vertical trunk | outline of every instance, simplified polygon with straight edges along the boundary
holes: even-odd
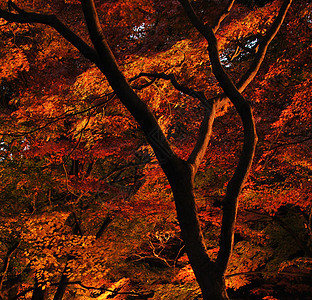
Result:
[[[62,274],[57,290],[54,296],[53,300],[62,300],[66,290],[67,286],[67,284],[69,280],[68,276],[66,274]]]
[[[47,293],[46,289],[42,289],[42,287],[38,285],[38,283],[36,280],[33,293],[31,300],[46,300],[47,298]]]
[[[184,240],[186,252],[193,270],[202,292],[204,300],[224,300],[228,299],[225,286],[224,273],[219,272],[214,262],[211,261],[206,251],[203,237],[198,218],[193,187],[193,172],[190,164],[182,160],[175,160],[169,168],[164,167],[164,170],[168,178],[172,188],[175,203],[177,211],[177,216],[180,226],[183,240]]]
[[[219,275],[216,271],[207,272],[206,270],[206,272],[202,272],[202,276],[201,281],[202,279],[202,283],[200,286],[202,291],[203,299],[206,300],[227,300],[229,299],[226,291],[225,279],[223,275]]]
[[[229,300],[226,289],[225,280],[224,274],[219,272],[217,268],[215,263],[211,262],[209,266],[205,265],[206,264],[200,265],[196,265],[192,263],[190,258],[190,262],[195,275],[197,281],[200,287],[202,294],[204,300]]]
[[[233,248],[233,240],[238,201],[238,197],[248,174],[254,155],[257,139],[254,122],[250,106],[242,104],[240,108],[240,114],[243,122],[244,130],[244,142],[242,152],[237,167],[233,176],[228,185],[226,196],[223,202],[223,214],[220,241],[220,248],[216,262],[212,262],[208,256],[201,231],[197,213],[193,186],[194,176],[194,169],[190,163],[177,159],[172,159],[168,165],[163,167],[170,183],[173,193],[179,222],[187,254],[197,280],[202,291],[204,300],[224,300],[229,299],[227,295],[224,276]]]

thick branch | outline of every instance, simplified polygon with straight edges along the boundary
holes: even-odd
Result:
[[[7,2],[17,11],[17,13],[13,13],[0,9],[0,18],[4,18],[6,20],[11,22],[24,23],[35,23],[44,24],[48,25],[52,27],[58,32],[68,41],[78,49],[84,56],[90,60],[95,63],[98,61],[98,56],[95,50],[86,43],[78,36],[65,25],[54,15],[48,15],[44,14],[34,13],[27,12],[19,8],[11,1]]]
[[[235,107],[243,122],[244,134],[244,142],[238,165],[233,176],[228,184],[226,195],[223,204],[223,214],[220,241],[220,250],[218,254],[217,263],[220,272],[224,273],[226,269],[232,250],[234,232],[234,228],[237,212],[238,198],[251,166],[255,150],[257,139],[255,126],[250,105],[249,104],[240,93],[224,70],[219,59],[217,41],[213,32],[209,27],[205,34],[205,36],[208,42],[208,49],[213,71],[225,93]]]
[[[244,132],[244,142],[243,147],[237,167],[234,174],[228,184],[226,194],[223,203],[223,212],[220,241],[220,248],[217,260],[218,268],[220,268],[221,272],[225,272],[232,250],[233,245],[234,229],[237,211],[238,201],[238,197],[244,184],[249,172],[253,159],[257,140],[256,131],[251,109],[246,108],[245,114],[240,114],[243,122]]]
[[[192,6],[189,1],[190,0],[179,0],[179,1],[183,7],[188,17],[195,28],[204,36],[205,36],[206,30],[206,25],[199,19],[194,10]]]
[[[193,167],[193,171],[195,175],[197,171],[201,162],[202,162],[204,156],[210,140],[212,132],[212,128],[215,117],[216,109],[216,103],[214,103],[211,107],[210,109],[206,109],[205,112],[204,118],[201,124],[197,141],[193,150],[188,159],[188,161]]]
[[[244,98],[237,89],[224,70],[219,59],[217,41],[211,29],[207,28],[206,37],[208,44],[209,55],[214,73],[225,93],[235,107],[241,118],[243,123],[244,133],[244,142],[238,165],[233,176],[228,184],[225,198],[223,202],[223,214],[220,241],[220,249],[217,260],[217,265],[221,273],[225,272],[232,250],[234,232],[234,228],[237,212],[238,198],[251,166],[255,150],[257,139],[255,126],[250,105]]]
[[[104,220],[100,228],[96,234],[96,239],[99,239],[102,235],[105,230],[112,221],[111,217],[108,215],[107,215]]]
[[[63,297],[67,288],[67,286],[69,279],[65,272],[67,268],[67,262],[66,265],[62,274],[61,277],[60,281],[58,282],[57,289],[54,295],[53,300],[62,300]]]
[[[293,0],[285,0],[281,8],[277,17],[261,42],[257,53],[253,62],[248,70],[237,84],[238,91],[236,89],[222,68],[218,55],[217,43],[213,33],[208,31],[205,36],[209,44],[210,52],[210,58],[213,66],[214,72],[226,95],[218,100],[221,101],[228,97],[236,107],[242,119],[244,126],[244,144],[239,163],[234,175],[228,185],[227,192],[224,202],[224,213],[222,221],[222,231],[220,241],[220,251],[217,260],[225,270],[231,251],[233,240],[233,229],[236,216],[237,204],[237,198],[239,194],[249,170],[255,149],[257,139],[252,114],[248,118],[250,107],[244,112],[245,109],[239,109],[238,105],[244,104],[244,100],[238,92],[243,91],[253,79],[257,73],[264,59],[268,46],[277,33],[284,19],[292,1]],[[228,96],[227,91],[235,97],[232,98]],[[235,99],[241,99],[239,102]]]
[[[175,156],[175,154],[171,148],[168,141],[151,111],[147,106],[138,96],[134,91],[120,70],[115,58],[109,46],[106,41],[101,27],[93,0],[82,1],[82,6],[89,32],[91,40],[100,58],[97,65],[106,77],[119,99],[130,112],[141,127],[144,132],[146,137],[153,149],[161,165],[167,162],[169,158]]]
[[[252,80],[253,80],[257,73],[265,57],[268,47],[270,43],[276,35],[280,27],[283,22],[292,1],[293,0],[285,0],[280,10],[278,15],[274,21],[272,25],[260,42],[259,46],[253,61],[248,69],[238,82],[236,86],[239,92],[242,93]],[[221,107],[229,98],[224,94],[219,96],[218,102]]]

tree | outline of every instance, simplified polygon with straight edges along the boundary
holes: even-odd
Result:
[[[161,72],[141,73],[130,80],[126,79],[108,43],[104,32],[101,26],[97,11],[93,0],[84,0],[81,4],[88,30],[88,34],[93,46],[90,46],[71,30],[54,15],[50,14],[29,13],[22,9],[11,1],[7,2],[11,11],[0,9],[0,16],[9,22],[26,23],[39,23],[47,25],[53,28],[75,47],[79,50],[81,54],[94,63],[105,76],[117,97],[130,113],[141,128],[148,142],[151,146],[170,184],[173,194],[182,235],[188,257],[202,292],[204,299],[228,299],[224,277],[232,251],[234,231],[239,195],[245,182],[253,160],[257,139],[254,119],[250,102],[243,97],[242,93],[255,76],[260,67],[270,43],[277,33],[283,21],[292,1],[286,0],[282,4],[279,12],[271,26],[261,38],[257,44],[257,48],[251,48],[255,53],[254,59],[238,82],[234,84],[222,65],[220,59],[217,40],[215,34],[224,18],[228,15],[235,1],[230,1],[221,13],[200,17],[195,11],[195,5],[186,0],[179,0],[190,22],[207,43],[210,62],[215,76],[222,89],[223,93],[209,99],[200,91],[178,83],[174,75]],[[226,195],[222,202],[223,213],[218,255],[216,260],[212,261],[206,250],[196,208],[194,190],[194,179],[206,152],[211,137],[213,123],[217,114],[228,100],[233,104],[242,122],[244,134],[244,139],[242,149],[236,169],[227,186]],[[200,101],[204,107],[204,117],[201,123],[197,141],[191,153],[186,159],[179,157],[170,144],[168,139],[148,105],[141,99],[132,82],[144,77],[152,80],[144,86],[150,85],[156,79],[168,80],[181,94],[188,95]],[[137,90],[144,87],[137,85]]]

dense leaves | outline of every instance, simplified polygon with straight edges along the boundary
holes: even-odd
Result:
[[[1,136],[0,179],[1,227],[0,244],[1,262],[0,285],[2,298],[16,299],[20,296],[30,300],[39,288],[53,297],[66,275],[64,299],[88,298],[126,276],[135,290],[156,290],[153,299],[195,299],[199,292],[182,243],[169,184],[157,162],[155,155],[131,114],[125,109],[101,72],[50,27],[32,23],[21,24],[0,19],[0,112]],[[308,299],[311,292],[312,234],[311,87],[311,2],[298,1],[293,4],[277,37],[271,44],[258,76],[244,92],[244,96],[253,106],[259,139],[255,160],[249,177],[242,191],[234,240],[234,249],[226,275],[226,285],[234,297],[252,295],[257,299]],[[141,1],[96,1],[103,30],[124,74],[143,101],[148,104],[179,157],[186,159],[192,151],[205,110],[202,99],[193,95],[202,92],[208,100],[223,92],[213,75],[205,40],[191,25],[178,1]],[[222,200],[238,159],[243,139],[241,123],[231,105],[227,102],[218,112],[209,146],[195,179],[195,188],[199,218],[210,258],[215,261],[218,252],[222,210]],[[238,1],[217,33],[221,62],[236,83],[248,68],[254,57],[262,37],[273,22],[281,5],[280,1]],[[89,43],[79,1],[14,1],[17,6],[27,10],[55,15]],[[194,1],[194,7],[204,21],[210,24],[225,4],[218,1]],[[1,3],[0,9],[7,10],[7,4]],[[193,93],[180,88],[187,86]],[[167,75],[174,74],[175,81]]]

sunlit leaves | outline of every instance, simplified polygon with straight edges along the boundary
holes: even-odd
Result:
[[[25,54],[22,50],[12,45],[11,46],[7,53],[1,53],[1,60],[6,61],[6,63],[1,65],[0,72],[0,79],[10,79],[15,78],[17,77],[19,72],[26,71],[26,73],[29,69],[29,63]]]
[[[125,260],[158,232],[178,232],[170,186],[156,162],[155,155],[129,113],[123,108],[102,73],[87,62],[52,30],[45,27],[7,24],[1,20],[1,72],[1,90],[6,96],[6,111],[1,117],[1,133],[2,143],[0,167],[2,215],[11,214],[12,218],[22,213],[24,226],[9,218],[3,220],[3,234],[10,237],[1,247],[3,256],[12,241],[22,238],[22,244],[12,263],[27,273],[24,281],[26,286],[32,286],[35,278],[46,288],[57,282],[63,271],[72,279],[83,280],[97,284],[104,281],[117,280],[125,274],[144,284],[154,271]],[[235,247],[228,273],[228,287],[238,289],[264,274],[268,277],[295,269],[297,265],[306,270],[310,270],[310,263],[301,253],[309,254],[311,227],[311,162],[310,154],[311,108],[310,102],[311,86],[310,66],[311,34],[309,5],[297,2],[277,40],[273,44],[258,80],[244,95],[254,106],[259,135],[259,146],[252,175],[243,190],[235,238]],[[202,104],[192,97],[176,90],[169,80],[153,79],[153,75],[131,80],[142,72],[174,74],[178,83],[202,92],[210,99],[222,91],[212,75],[205,42],[186,21],[178,1],[145,1],[96,1],[104,32],[125,76],[154,114],[177,154],[185,159],[192,149],[204,111]],[[219,112],[209,149],[194,183],[200,222],[203,227],[209,256],[215,260],[218,250],[222,200],[242,143],[241,126],[232,108]],[[275,17],[280,1],[274,1],[263,7],[251,9],[241,4],[235,4],[232,15],[221,25],[218,34],[222,64],[231,72],[235,83],[247,68],[257,49],[257,44]],[[40,1],[16,1],[27,9],[59,14],[61,20],[86,38],[78,1]],[[195,6],[201,18],[208,22],[220,9],[218,3],[196,1]],[[108,230],[108,234],[95,239],[103,218],[108,215],[116,217]],[[194,279],[187,265],[175,279],[184,283]],[[77,219],[69,225],[65,220],[73,213]],[[77,235],[72,225],[76,222],[81,228]],[[290,229],[284,226],[285,222],[292,225]],[[7,108],[14,103],[14,111]],[[240,52],[233,57],[238,46]]]

